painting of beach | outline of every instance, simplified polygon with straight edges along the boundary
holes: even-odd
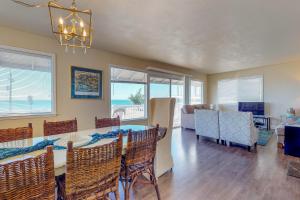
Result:
[[[98,70],[89,69],[85,68],[81,68],[72,66],[71,70],[72,78],[72,89],[71,94],[72,98],[102,98],[102,71]]]

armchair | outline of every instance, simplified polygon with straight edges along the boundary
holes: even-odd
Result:
[[[195,130],[197,137],[198,140],[199,138],[199,136],[203,136],[215,139],[217,140],[217,143],[219,143],[220,134],[219,133],[219,126],[218,115],[218,111],[208,110],[197,110],[196,108],[195,113]]]
[[[257,142],[258,136],[258,132],[253,122],[253,117],[252,113],[248,112],[237,112],[231,111],[229,112],[220,112],[219,114],[220,132],[220,139],[226,141],[244,145],[248,146],[248,151],[250,151],[252,146],[255,145],[255,147]]]

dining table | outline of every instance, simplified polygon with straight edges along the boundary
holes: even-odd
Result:
[[[63,175],[66,171],[66,157],[67,149],[66,149],[68,141],[72,141],[74,147],[89,148],[109,143],[117,138],[104,138],[100,140],[95,143],[89,145],[85,145],[90,141],[93,134],[106,134],[111,132],[120,130],[125,131],[131,130],[134,131],[140,131],[147,130],[153,128],[153,126],[139,125],[122,125],[120,126],[116,126],[94,129],[82,130],[74,132],[67,133],[55,135],[35,137],[27,139],[0,143],[0,149],[5,148],[19,148],[30,147],[40,142],[47,140],[55,140],[54,146],[55,145],[66,148],[60,149],[55,149],[55,147],[53,151],[54,157],[54,162],[55,176]],[[14,156],[6,158],[0,160],[0,165],[37,156],[41,154],[46,152],[46,148],[28,153]],[[123,152],[124,154],[127,144],[127,138],[126,133],[123,138]]]

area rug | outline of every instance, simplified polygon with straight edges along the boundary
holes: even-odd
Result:
[[[268,143],[273,134],[273,132],[271,131],[263,130],[259,130],[258,135],[258,139],[257,144],[262,146],[266,146]]]
[[[295,178],[300,178],[300,164],[299,162],[291,161],[288,163],[288,170],[287,175],[290,176],[297,177]]]

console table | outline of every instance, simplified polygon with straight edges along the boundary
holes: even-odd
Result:
[[[270,130],[271,129],[270,125],[270,121],[271,117],[270,116],[262,115],[254,115],[253,118],[255,122],[256,120],[257,119],[262,120],[262,125],[266,127],[267,130]]]

